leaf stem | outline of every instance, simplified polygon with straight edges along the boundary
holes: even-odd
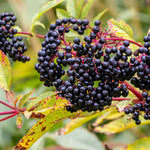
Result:
[[[129,89],[138,99],[142,101],[143,99],[142,94],[138,91],[130,84],[126,81],[122,82],[120,80],[120,83],[124,83],[126,85],[127,89]]]
[[[105,40],[112,40],[125,41],[125,40],[129,41],[129,42],[134,44],[140,47],[144,47],[142,45],[134,41],[122,38],[105,38]]]
[[[2,119],[0,119],[0,121],[3,121],[15,116],[16,115],[19,113],[17,112],[13,114]]]
[[[12,110],[12,111],[0,112],[0,115],[12,114],[17,112],[17,110]]]
[[[32,33],[24,32],[17,32],[18,34],[22,34],[32,36],[34,36]],[[35,36],[40,38],[45,38],[45,36],[44,35],[36,34],[35,35]]]
[[[113,99],[111,100],[116,101],[121,101],[128,100],[132,100],[129,98],[123,98],[117,97],[113,97]]]
[[[10,108],[15,110],[16,108],[2,101],[0,101],[0,103]]]

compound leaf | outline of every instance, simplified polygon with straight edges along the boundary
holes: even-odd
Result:
[[[76,17],[76,13],[75,4],[76,0],[67,0],[67,5],[66,3],[67,12],[71,15],[69,16]]]
[[[0,50],[0,88],[5,89],[3,90],[9,91],[10,90],[11,80],[11,70],[10,63],[6,55]]]
[[[18,115],[16,119],[17,128],[20,129],[21,129],[22,125],[22,119],[20,115]]]
[[[56,6],[65,0],[50,0],[50,1],[46,3],[43,7],[42,6],[40,10],[39,8],[39,10],[35,15],[32,20],[32,24],[30,28],[30,31],[33,35],[34,33],[34,29],[35,25],[42,25],[44,28],[43,24],[38,21],[41,15],[48,11],[50,9]]]
[[[95,132],[104,133],[108,135],[120,132],[130,128],[136,127],[138,125],[136,125],[134,120],[132,120],[132,117],[131,115],[131,119],[130,119],[127,121],[125,123],[125,120],[127,120],[127,116],[124,116],[120,118],[112,121],[102,126],[99,126],[94,129]],[[142,119],[144,118],[140,116],[141,124],[141,125],[145,124],[149,124],[150,122],[150,121],[148,121],[144,119]]]
[[[150,137],[146,137],[141,139],[140,139],[131,144],[128,145],[126,149],[127,150],[148,150],[150,147]]]
[[[83,5],[85,1],[86,0],[76,0],[76,18],[80,18],[81,11],[83,7]]]
[[[58,18],[62,19],[63,18],[67,18],[71,17],[67,11],[63,9],[58,9],[60,8],[56,9],[56,14]]]

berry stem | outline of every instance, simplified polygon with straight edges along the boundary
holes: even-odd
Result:
[[[10,108],[15,110],[16,108],[2,101],[0,101],[0,103]]]
[[[140,100],[141,100],[142,102],[143,98],[140,92],[138,91],[131,85],[126,81],[122,82],[120,80],[120,83],[124,83],[129,90]]]
[[[129,41],[129,42],[134,44],[140,47],[144,47],[142,45],[134,41],[122,38],[105,38],[105,40],[112,40],[125,41],[125,40]]]
[[[2,119],[0,119],[0,121],[3,121],[13,117],[17,115],[19,113],[17,112],[13,114]]]
[[[18,32],[16,33],[26,35],[33,36],[34,36],[32,33],[24,32]],[[40,38],[45,38],[45,36],[39,34],[35,34],[35,36]]]
[[[0,115],[12,114],[17,112],[17,110],[12,110],[12,111],[0,112]]]
[[[113,96],[113,101],[119,101],[130,100],[130,98],[122,98],[118,97],[114,98]]]

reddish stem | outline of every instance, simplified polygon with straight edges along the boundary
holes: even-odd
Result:
[[[12,110],[12,111],[0,112],[0,115],[12,114],[17,112],[17,110]]]
[[[112,99],[114,100],[112,101],[119,101],[130,100],[130,98],[121,98],[117,97]]]
[[[0,103],[10,108],[15,110],[16,108],[2,101],[0,101]]]
[[[17,32],[18,34],[22,34],[26,35],[33,36],[33,34],[25,32]],[[45,38],[45,36],[39,34],[35,34],[35,36],[41,38]]]
[[[144,47],[142,45],[134,41],[122,38],[105,38],[105,40],[114,40],[125,41],[125,40],[129,41],[129,42],[134,44],[140,47]]]
[[[0,121],[3,121],[15,116],[16,115],[19,113],[17,112],[13,114],[2,119],[0,119]]]
[[[143,98],[140,92],[138,91],[131,85],[126,81],[122,82],[120,80],[120,83],[124,83],[126,85],[127,89],[129,89],[138,99],[142,101],[143,99]]]

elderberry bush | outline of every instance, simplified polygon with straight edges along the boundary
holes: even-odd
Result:
[[[95,20],[93,29],[89,26],[89,22],[86,18],[84,20],[72,18],[63,18],[62,20],[58,19],[54,24],[51,24],[49,30],[45,36],[45,41],[42,42],[42,49],[38,53],[38,63],[36,63],[35,68],[40,74],[40,80],[43,81],[45,86],[55,86],[57,91],[61,91],[59,95],[69,100],[71,105],[66,107],[67,110],[71,112],[75,112],[79,110],[91,112],[92,111],[103,110],[105,106],[110,106],[112,103],[113,97],[128,97],[129,92],[126,86],[123,82],[129,79],[133,85],[141,90],[149,90],[149,81],[150,83],[149,74],[149,67],[150,63],[149,60],[150,54],[149,50],[150,44],[150,34],[144,38],[144,46],[139,48],[134,54],[130,48],[130,42],[125,40],[125,41],[113,42],[109,40],[109,36],[113,37],[113,35],[109,34],[101,28],[101,21]],[[125,114],[133,113],[133,119],[135,120],[136,124],[140,124],[139,115],[140,111],[144,111],[148,116],[149,103],[147,102],[149,98],[148,93],[143,99],[145,98],[145,103],[142,104],[140,103],[125,109]],[[75,37],[73,41],[67,42],[65,37],[68,35],[71,30],[77,33],[82,38]],[[90,31],[89,35],[85,35],[87,30],[91,30]]]
[[[0,50],[1,50],[5,53],[3,54],[8,54],[9,57],[13,59],[13,61],[20,61],[25,62],[30,60],[31,59],[27,56],[23,55],[23,54],[27,49],[27,48],[22,40],[22,37],[20,36],[14,36],[17,34],[17,30],[14,28],[13,28],[17,19],[14,15],[13,13],[8,13],[2,13],[0,16]]]

